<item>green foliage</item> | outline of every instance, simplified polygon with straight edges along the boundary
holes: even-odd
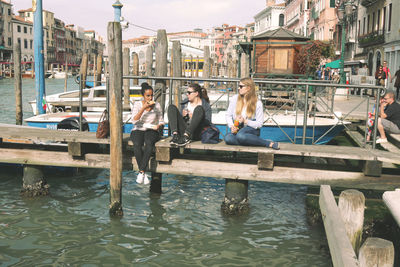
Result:
[[[332,44],[316,40],[318,41],[311,41],[300,49],[299,55],[297,61],[300,71],[303,74],[310,75],[314,75],[322,59],[332,58],[334,54]]]

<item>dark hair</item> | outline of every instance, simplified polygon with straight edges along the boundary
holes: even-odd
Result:
[[[141,85],[141,94],[144,96],[145,91],[150,89],[151,90],[153,91],[152,85],[151,87],[147,82],[143,82]]]
[[[209,104],[209,98],[207,92],[207,90],[206,89],[201,87],[199,84],[195,83],[192,83],[187,87],[192,88],[193,88],[195,92],[198,92],[199,97],[206,100]]]

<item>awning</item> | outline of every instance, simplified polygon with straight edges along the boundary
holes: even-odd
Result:
[[[340,68],[340,58],[339,60],[333,61],[325,64],[326,69],[328,67],[335,69]]]

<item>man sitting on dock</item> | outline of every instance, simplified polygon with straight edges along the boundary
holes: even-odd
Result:
[[[378,119],[378,123],[377,127],[381,137],[377,139],[376,143],[383,143],[387,142],[387,138],[385,132],[388,133],[400,134],[400,105],[395,101],[395,97],[394,92],[390,92],[392,91],[386,93],[384,97],[381,99],[380,112],[379,111],[380,118]]]

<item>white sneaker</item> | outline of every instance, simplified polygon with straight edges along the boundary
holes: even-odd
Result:
[[[136,181],[138,184],[142,184],[144,179],[144,176],[145,174],[141,172],[140,171],[137,175],[137,177]]]
[[[387,138],[378,138],[376,141],[376,143],[384,143],[388,142]]]
[[[145,185],[149,184],[150,182],[146,173],[144,173],[144,177],[143,182]]]

